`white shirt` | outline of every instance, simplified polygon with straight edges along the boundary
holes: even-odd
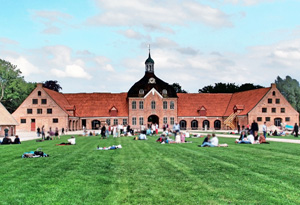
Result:
[[[265,131],[266,132],[267,131],[267,127],[268,126],[264,125],[262,127],[264,132]]]
[[[253,144],[254,142],[254,136],[252,135],[248,135],[247,137],[248,141],[252,142],[250,143]]]
[[[210,140],[212,145],[217,146],[218,146],[218,138],[216,137],[212,137],[211,140]]]

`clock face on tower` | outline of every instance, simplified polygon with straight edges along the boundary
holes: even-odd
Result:
[[[151,77],[148,82],[150,84],[155,84],[155,78]]]

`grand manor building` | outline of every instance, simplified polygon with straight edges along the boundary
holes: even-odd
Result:
[[[41,128],[44,124],[46,131],[51,127],[66,128],[70,130],[80,130],[84,126],[88,129],[98,129],[102,123],[106,122],[110,125],[124,124],[130,124],[131,127],[138,130],[142,125],[146,125],[150,123],[158,123],[160,128],[166,123],[171,126],[176,122],[180,123],[181,129],[236,129],[239,124],[241,127],[252,123],[254,119],[261,126],[265,120],[268,126],[272,125],[279,126],[281,122],[292,125],[299,121],[299,114],[288,102],[279,91],[273,83],[270,87],[241,92],[224,94],[220,93],[213,94],[207,93],[176,93],[172,86],[157,77],[154,73],[154,62],[149,53],[149,56],[145,63],[145,73],[144,77],[134,84],[127,93],[84,93],[66,94],[53,91],[42,87],[42,83],[38,83],[37,86],[13,114],[18,123],[17,129],[25,131],[35,131],[37,127]]]

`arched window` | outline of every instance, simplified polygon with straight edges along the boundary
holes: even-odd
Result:
[[[174,101],[171,101],[170,104],[170,109],[174,109]]]
[[[41,91],[38,91],[38,96],[41,96]]]
[[[132,101],[132,109],[136,109],[136,101]]]
[[[163,101],[163,109],[167,109],[168,105],[167,107],[167,101]]]
[[[187,126],[187,122],[184,120],[182,120],[179,122],[180,126],[181,131],[182,130],[186,130]]]
[[[272,93],[273,96],[276,96],[276,92],[274,90]]]
[[[204,120],[203,123],[202,128],[205,129],[209,129],[210,127],[210,122],[208,120]]]
[[[143,101],[139,101],[139,109],[144,109],[144,105]]]
[[[221,121],[219,120],[215,120],[214,123],[214,129],[219,130],[221,129]]]
[[[198,128],[198,121],[196,120],[194,120],[191,122],[191,126],[192,130],[197,130]]]
[[[151,101],[151,109],[156,109],[156,105],[155,101]]]

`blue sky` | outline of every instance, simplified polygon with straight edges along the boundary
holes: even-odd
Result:
[[[49,80],[58,80],[62,87],[64,92],[70,93],[83,92],[127,92],[132,85],[144,75],[144,63],[148,55],[148,44],[151,44],[151,55],[155,62],[155,72],[157,76],[170,84],[176,82],[190,92],[196,92],[204,86],[220,82],[231,82],[236,84],[251,83],[269,86],[278,75],[282,77],[288,75],[299,80],[300,56],[300,0],[187,0],[183,1],[175,0],[160,1],[156,0],[132,0],[128,1],[108,0],[88,0],[84,1],[62,0],[43,1],[31,0],[22,0],[14,1],[0,0],[1,9],[0,18],[0,58],[7,60],[18,66],[27,81],[38,82]]]

